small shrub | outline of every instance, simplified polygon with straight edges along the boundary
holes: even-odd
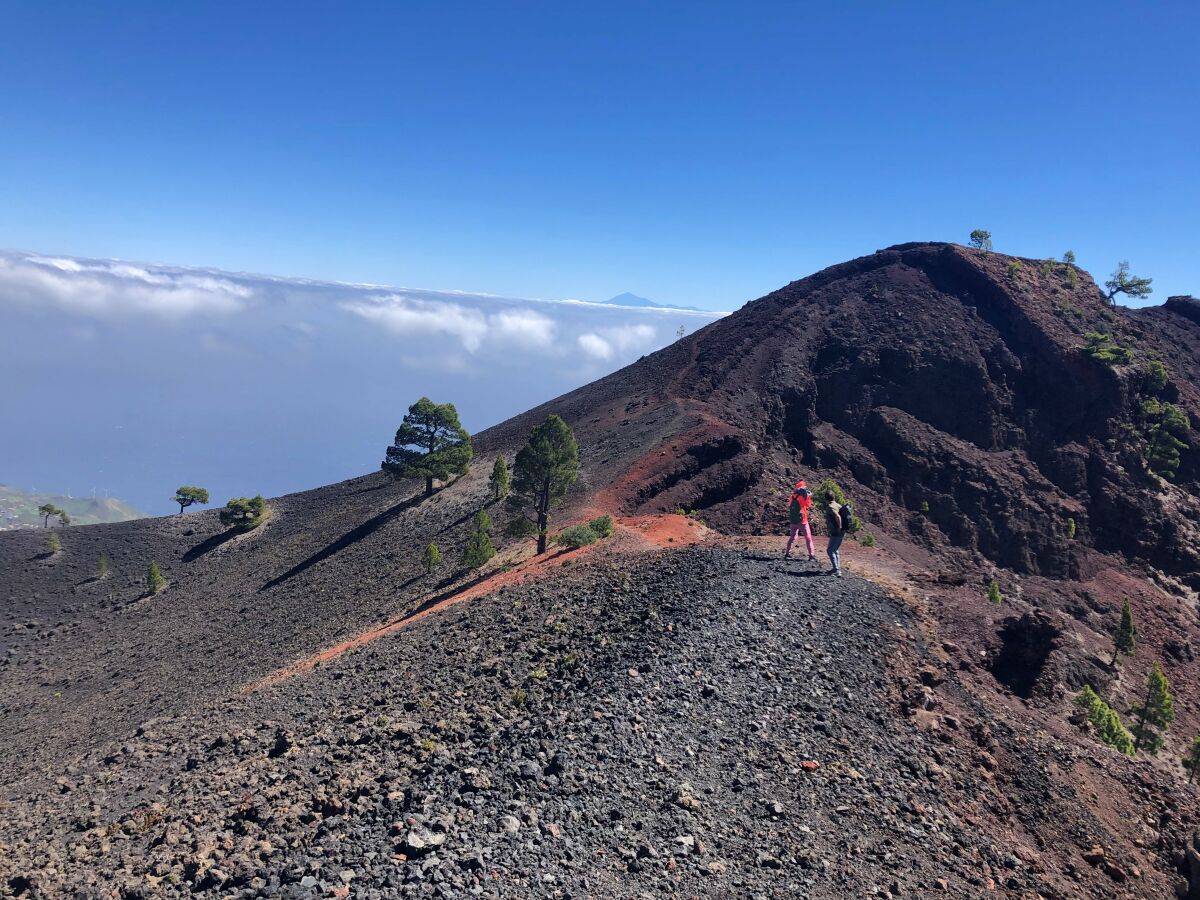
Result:
[[[922,501],[920,505],[920,512],[927,515],[930,511],[930,506],[928,501]]]
[[[874,547],[876,544],[876,539],[872,532],[868,531],[863,531],[857,538],[862,547]]]
[[[110,567],[109,559],[103,552],[98,559],[97,568],[97,579],[103,579],[108,575]]]
[[[987,594],[989,601],[997,605],[1002,604],[1003,598],[1000,586],[997,580],[992,579],[988,585]]]
[[[1152,359],[1147,363],[1146,378],[1146,383],[1149,388],[1155,392],[1160,392],[1166,388],[1169,381],[1169,376],[1166,367],[1160,360]]]
[[[556,543],[569,549],[578,549],[596,542],[598,537],[595,531],[588,525],[580,524],[564,529],[555,539]]]
[[[511,699],[514,706],[522,706],[526,703],[527,697],[527,691],[522,688],[518,688],[513,691]]]
[[[158,593],[165,588],[167,582],[160,569],[157,563],[152,561],[148,567],[146,579],[147,592],[152,595]]]
[[[430,542],[426,548],[423,555],[423,564],[427,575],[432,574],[439,564],[441,560],[441,553],[436,543]]]
[[[1133,351],[1115,343],[1111,335],[1102,332],[1090,331],[1084,335],[1086,343],[1082,350],[1085,354],[1098,361],[1111,365],[1127,364],[1133,358]]]
[[[49,552],[52,555],[58,554],[62,549],[62,545],[59,537],[55,532],[50,532],[47,543]]]
[[[603,539],[610,537],[613,533],[614,529],[614,523],[612,517],[606,514],[593,519],[587,523],[588,527],[595,533],[598,538]]]
[[[1041,262],[1040,267],[1042,276],[1047,277],[1052,277],[1057,270],[1058,263],[1055,259],[1049,257]]]
[[[1006,267],[1008,278],[1013,281],[1017,281],[1023,268],[1021,262],[1018,260],[1014,259],[1009,261]]]
[[[437,743],[432,737],[425,737],[419,743],[420,749],[426,753],[431,754],[437,749]]]
[[[1054,303],[1055,308],[1061,312],[1072,316],[1079,319],[1084,319],[1084,313],[1081,308],[1068,302],[1056,299]]]
[[[249,531],[261,525],[267,517],[269,510],[265,500],[259,495],[252,498],[236,498],[229,500],[225,507],[220,510],[219,517],[222,524],[229,528],[233,528],[243,531]]]
[[[530,672],[529,676],[532,680],[539,681],[545,680],[548,676],[547,670],[543,667],[538,667]]]
[[[1068,268],[1066,276],[1066,281],[1068,288],[1073,290],[1077,287],[1079,279],[1077,271],[1073,266]]]
[[[1068,517],[1066,524],[1066,531],[1068,538],[1073,540],[1076,537],[1077,529],[1076,520],[1072,517]]]
[[[1180,408],[1170,403],[1164,403],[1152,397],[1142,400],[1141,409],[1144,420],[1144,433],[1148,443],[1147,462],[1150,469],[1160,476],[1172,480],[1176,477],[1181,460],[1181,453],[1190,446],[1183,438],[1188,436],[1190,429],[1190,419]]]

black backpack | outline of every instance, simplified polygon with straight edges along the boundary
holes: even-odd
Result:
[[[839,512],[840,523],[842,531],[848,533],[851,531],[853,524],[852,509],[849,503],[841,505]]]

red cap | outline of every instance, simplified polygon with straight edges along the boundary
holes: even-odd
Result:
[[[801,480],[796,483],[794,487],[798,489],[806,487],[806,484],[804,480]]]

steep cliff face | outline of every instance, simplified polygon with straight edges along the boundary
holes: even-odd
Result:
[[[906,244],[827,269],[776,291],[675,345],[483,436],[483,442],[504,442],[551,408],[568,415],[591,451],[593,478],[631,511],[696,509],[723,528],[754,533],[777,525],[788,483],[797,476],[832,476],[845,483],[870,527],[933,547],[958,548],[1022,573],[1075,578],[1090,567],[1093,550],[1138,559],[1190,579],[1198,561],[1189,539],[1200,512],[1191,494],[1199,472],[1188,428],[1180,433],[1177,460],[1159,458],[1171,447],[1154,445],[1165,403],[1192,419],[1200,409],[1199,325],[1186,300],[1155,310],[1131,311],[1110,307],[1087,274],[1066,265],[980,252],[948,244]]]

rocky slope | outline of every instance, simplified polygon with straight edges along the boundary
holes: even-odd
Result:
[[[1163,896],[1200,893],[1197,794],[1179,764],[1200,724],[1196,468],[1189,421],[1173,461],[1154,443],[1166,403],[1194,419],[1200,410],[1200,315],[1186,298],[1139,312],[1109,308],[1085,272],[947,245],[914,243],[878,252],[796,282],[624,370],[479,435],[474,471],[432,496],[378,474],[274,500],[269,523],[247,536],[223,532],[213,512],[67,530],[53,555],[38,532],[0,534],[0,804],[0,896],[617,896]],[[509,543],[481,574],[456,571],[471,514],[486,503],[486,473],[550,411],[564,415],[578,434],[584,468],[557,525],[603,511],[619,515],[618,536],[600,548],[531,562],[527,543]],[[797,477],[838,479],[878,544],[846,550],[852,568],[870,580],[813,578],[807,565],[777,560],[787,486]],[[1160,756],[1120,757],[1073,720],[1072,693],[1089,683],[1127,717],[1151,662],[1160,661],[1175,689],[1177,718]],[[1114,667],[1109,636],[1127,596],[1139,626],[1137,655]],[[435,539],[451,563],[432,577],[422,574],[419,551]],[[151,598],[141,588],[149,560],[161,564],[170,586]],[[990,581],[1002,590],[1000,606],[985,598]],[[113,570],[96,577],[101,553]]]
[[[937,711],[959,693],[954,672],[925,646],[915,613],[867,582],[821,577],[815,568],[759,554],[695,549],[640,557],[603,553],[570,568],[554,581],[501,590],[273,688],[144,724],[134,736],[70,766],[49,799],[37,790],[7,805],[5,874],[14,894],[147,897],[477,896],[980,896],[995,890],[1051,896],[1111,892],[1116,871],[1142,895],[1168,893],[1170,884],[1134,851],[1099,865],[1062,868],[1062,861],[1113,839],[1074,791],[1051,782],[1048,769],[1087,763],[1087,756],[1045,736],[1027,738],[984,714],[962,719]]]

